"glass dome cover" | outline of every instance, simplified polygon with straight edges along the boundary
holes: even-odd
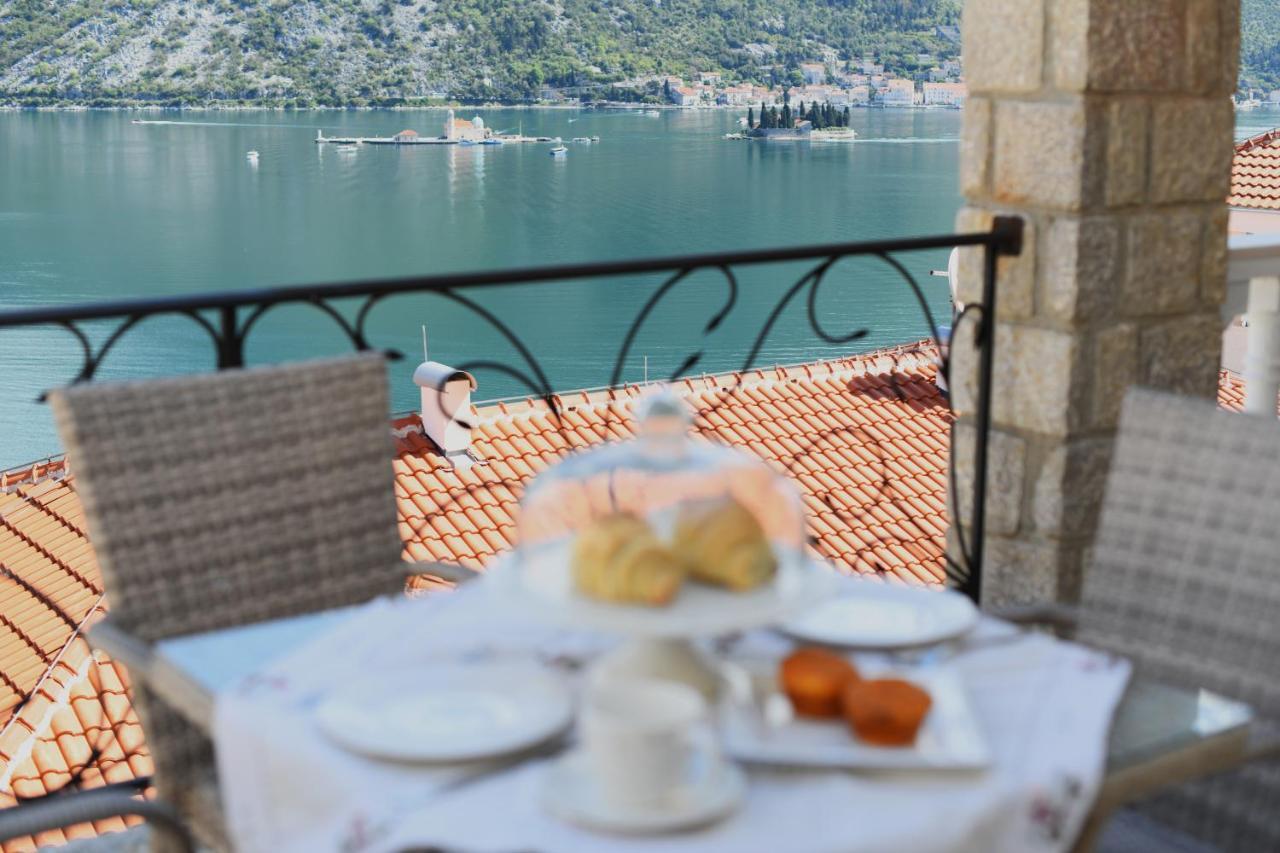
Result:
[[[749,454],[690,436],[688,411],[680,398],[664,388],[637,403],[637,438],[575,453],[536,477],[525,493],[518,522],[519,544],[513,569],[523,575],[521,586],[539,598],[648,608],[656,612],[714,595],[722,608],[728,600],[777,597],[804,568],[805,528],[801,498],[792,483]]]

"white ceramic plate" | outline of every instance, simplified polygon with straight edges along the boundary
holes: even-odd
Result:
[[[420,670],[377,673],[354,682],[324,700],[315,713],[320,730],[341,747],[368,757],[400,761],[447,762],[486,758],[531,747],[568,729],[574,711],[570,692],[560,678],[531,663],[507,662],[469,665],[443,665]]]
[[[671,790],[661,802],[643,809],[619,807],[608,800],[589,773],[583,752],[573,752],[556,761],[549,769],[543,783],[542,802],[545,809],[556,818],[596,831],[632,835],[661,834],[702,827],[724,818],[737,809],[745,795],[746,781],[743,772],[729,762],[707,758],[697,761],[687,783]]]
[[[779,623],[830,595],[841,579],[833,570],[814,561],[781,566],[776,582],[742,594],[694,582],[686,582],[673,602],[663,608],[603,603],[575,593],[566,553],[549,550],[537,556],[523,555],[523,566],[516,556],[505,557],[485,574],[498,597],[560,626],[636,636],[659,637],[688,637],[711,636]]]
[[[927,690],[934,701],[913,746],[897,748],[872,746],[859,741],[842,720],[811,720],[788,714],[789,720],[771,726],[763,721],[749,704],[725,704],[722,709],[722,729],[725,752],[741,760],[780,765],[859,769],[949,769],[958,770],[986,768],[992,762],[988,747],[974,716],[964,687],[954,671],[944,667],[917,670],[903,676]],[[868,677],[887,674],[863,670]]]
[[[969,598],[950,590],[934,590],[853,580],[846,582],[835,596],[794,617],[783,625],[784,632],[801,640],[854,649],[892,649],[925,646],[956,638],[972,630],[979,621],[979,613]]]

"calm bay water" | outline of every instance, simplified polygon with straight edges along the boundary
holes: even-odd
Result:
[[[956,182],[960,113],[952,111],[854,111],[854,126],[862,138],[853,145],[750,144],[723,140],[737,116],[728,112],[665,112],[657,119],[632,113],[494,109],[477,111],[492,128],[555,136],[601,136],[600,145],[573,145],[563,162],[548,157],[546,145],[487,147],[364,147],[352,156],[312,142],[315,134],[389,135],[405,127],[438,134],[444,111],[315,113],[0,113],[0,308],[300,283],[918,235],[951,231],[959,199]],[[475,297],[519,333],[558,390],[607,383],[620,341],[659,277],[494,289]],[[708,271],[676,286],[645,325],[623,370],[626,380],[638,379],[668,375],[693,351],[705,351],[696,372],[739,368],[766,317],[804,268],[782,265],[740,271],[740,301],[725,324],[704,340],[700,329],[726,299],[724,280]],[[831,334],[866,327],[868,337],[844,348],[824,345],[809,327],[802,298],[787,309],[765,342],[757,364],[789,363],[923,337],[927,327],[909,289],[881,263],[863,260],[838,266],[815,303],[820,321]],[[79,367],[79,347],[70,334],[52,328],[0,332],[0,468],[59,451],[47,406],[31,402],[41,390],[69,381]],[[437,296],[388,299],[370,315],[371,340],[408,353],[392,371],[393,406],[404,411],[417,403],[410,374],[421,352],[421,324],[428,324],[433,357],[459,366],[479,358],[525,367],[495,329]],[[214,353],[189,321],[164,319],[141,324],[121,341],[99,376],[138,377],[210,369]],[[258,364],[343,351],[343,339],[329,320],[313,309],[287,306],[265,315],[248,341],[248,360]],[[948,308],[945,280],[927,276],[946,262],[944,252],[902,256],[940,319]],[[480,371],[480,400],[527,392],[503,374]],[[134,125],[131,118],[174,119],[175,125]],[[250,149],[261,152],[255,167],[244,156]],[[1242,116],[1262,126],[1260,112]]]

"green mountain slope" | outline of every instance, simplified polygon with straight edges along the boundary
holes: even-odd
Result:
[[[833,55],[841,59],[873,53],[892,70],[908,73],[921,69],[915,55],[926,51],[939,59],[957,56],[956,32],[962,0],[0,0],[0,98],[28,103],[157,101],[165,103],[215,100],[314,103],[392,103],[444,92],[455,98],[531,99],[544,86],[583,86],[650,74],[720,70],[730,79],[766,81],[791,79],[799,62]],[[1280,0],[1244,0],[1241,83],[1267,89],[1280,88]]]
[[[1243,86],[1255,86],[1269,91],[1280,87],[1280,0],[1242,0],[1242,33],[1240,81]]]
[[[289,99],[325,103],[414,99],[437,91],[464,98],[533,97],[543,85],[572,86],[649,74],[721,70],[736,78],[764,80],[794,71],[796,63],[832,53],[841,58],[873,53],[893,69],[911,70],[920,51],[948,58],[958,53],[953,27],[959,23],[960,0],[0,0],[0,93],[54,99]]]

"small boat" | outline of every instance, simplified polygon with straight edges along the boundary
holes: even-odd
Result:
[[[257,162],[259,157],[259,152],[255,150],[251,150],[246,153],[246,159],[251,162]]]
[[[459,147],[471,147],[476,145],[478,143],[476,141],[468,139],[463,139],[458,142]]]
[[[591,137],[590,138],[592,143],[599,143],[600,141],[600,137],[598,136],[593,136]]]
[[[589,137],[574,137],[572,141],[575,143],[583,143],[590,144],[593,140]]]
[[[549,153],[553,157],[562,157],[566,155],[569,149],[561,145],[551,149]]]
[[[482,145],[499,146],[504,144],[503,140],[499,138],[495,137],[491,137],[483,140],[479,143]]]
[[[660,112],[656,110],[648,110],[643,113],[646,117],[657,118],[661,116]]]

